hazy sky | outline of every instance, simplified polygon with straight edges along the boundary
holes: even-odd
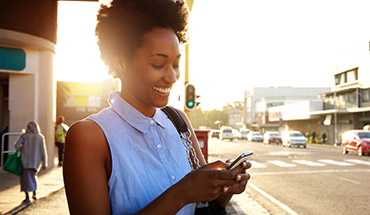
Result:
[[[364,0],[311,0],[307,1],[299,0],[194,0],[190,21],[190,82],[194,84],[197,90],[197,94],[201,95],[201,105],[202,109],[220,108],[228,102],[243,100],[243,90],[253,87],[284,86],[305,87],[331,87],[334,82],[335,62],[337,55],[351,48],[370,41],[369,13],[370,1]],[[95,44],[94,32],[97,3],[59,2],[58,22],[59,26],[56,64],[57,80],[82,81],[89,77],[88,81],[101,80],[100,74],[105,75],[104,67],[99,58],[98,50]],[[171,103],[176,106],[177,95],[182,95],[183,78],[173,87]]]

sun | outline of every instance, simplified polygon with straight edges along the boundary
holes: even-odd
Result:
[[[96,43],[97,39],[95,35],[96,17],[100,4],[97,2],[68,2],[58,1],[58,24],[56,53],[54,63],[55,78],[57,81],[80,82],[100,82],[108,78],[109,78],[107,67],[101,59],[99,49]]]

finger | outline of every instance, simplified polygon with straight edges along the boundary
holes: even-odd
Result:
[[[252,163],[247,161],[246,161],[242,163],[242,167],[245,169],[248,169],[252,167]]]
[[[235,178],[235,179],[237,182],[248,181],[250,178],[250,174],[246,173],[242,173],[244,174],[238,174]]]

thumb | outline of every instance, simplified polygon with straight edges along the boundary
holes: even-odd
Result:
[[[216,169],[214,170],[220,169],[224,169],[229,165],[219,160],[211,163],[205,164],[207,165],[202,166],[202,168],[211,169]]]

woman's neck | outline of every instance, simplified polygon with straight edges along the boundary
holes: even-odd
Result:
[[[145,104],[134,96],[132,94],[128,93],[122,89],[121,93],[120,94],[121,98],[122,98],[129,104],[145,116],[148,117],[152,118],[154,116],[156,109],[155,107],[151,106]]]

